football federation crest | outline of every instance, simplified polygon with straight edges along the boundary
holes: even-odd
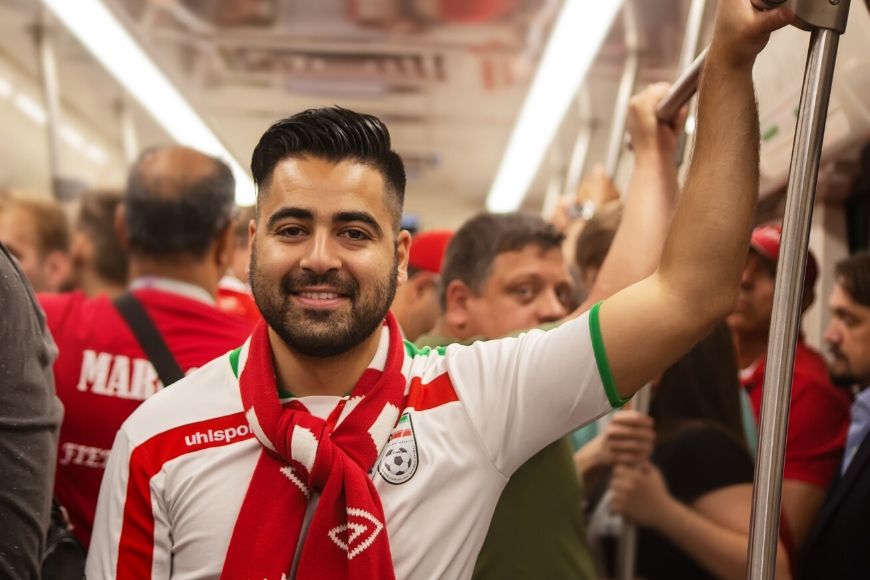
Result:
[[[416,441],[411,417],[408,413],[404,413],[391,433],[390,438],[384,451],[379,466],[379,472],[383,479],[392,484],[401,484],[407,482],[416,472],[418,461]]]

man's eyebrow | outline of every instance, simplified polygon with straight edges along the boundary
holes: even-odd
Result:
[[[295,218],[307,220],[313,220],[313,214],[308,210],[296,207],[283,207],[272,214],[269,218],[266,226],[270,228],[277,222],[283,219],[290,218]]]
[[[379,237],[383,235],[383,231],[378,223],[372,215],[366,212],[360,211],[347,211],[343,212],[340,212],[334,215],[333,220],[335,222],[361,222],[366,224],[376,231],[376,233]]]

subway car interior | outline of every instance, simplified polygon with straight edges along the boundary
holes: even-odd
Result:
[[[870,212],[870,0],[0,0],[0,350],[0,488],[0,578],[170,578],[865,579],[870,578]]]

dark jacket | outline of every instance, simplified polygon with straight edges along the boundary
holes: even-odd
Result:
[[[798,570],[798,577],[802,580],[829,579],[846,580],[870,579],[870,436],[865,436],[846,472],[835,479],[826,499],[818,520],[802,555]]]

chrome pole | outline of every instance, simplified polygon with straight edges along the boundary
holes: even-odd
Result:
[[[705,62],[708,50],[706,47],[692,62],[690,66],[683,72],[659,104],[656,111],[657,118],[661,121],[667,123],[673,122],[677,117],[681,108],[690,100],[697,90],[701,72]]]
[[[613,117],[605,161],[605,168],[608,175],[611,179],[615,179],[620,159],[625,147],[625,136],[629,104],[634,93],[638,75],[640,57],[639,53],[638,26],[635,0],[627,0],[623,5],[622,11],[626,51],[626,58],[622,76],[617,93]]]
[[[46,124],[48,148],[48,156],[52,190],[55,198],[59,199],[64,196],[61,173],[60,126],[61,119],[59,90],[57,70],[54,49],[52,40],[51,17],[43,7],[40,12],[34,31],[44,103],[46,114]]]
[[[563,194],[572,198],[576,195],[582,174],[586,164],[590,147],[593,129],[593,124],[590,111],[591,107],[588,86],[584,84],[579,91],[577,98],[577,107],[581,125],[576,138],[572,151],[568,167]]]
[[[748,578],[752,580],[766,580],[774,577],[775,572],[781,498],[781,489],[795,351],[800,324],[802,290],[817,177],[839,37],[839,33],[828,29],[812,29],[810,44],[793,147],[780,253],[777,266],[775,291],[761,412],[758,460],[756,465],[749,549]]]

